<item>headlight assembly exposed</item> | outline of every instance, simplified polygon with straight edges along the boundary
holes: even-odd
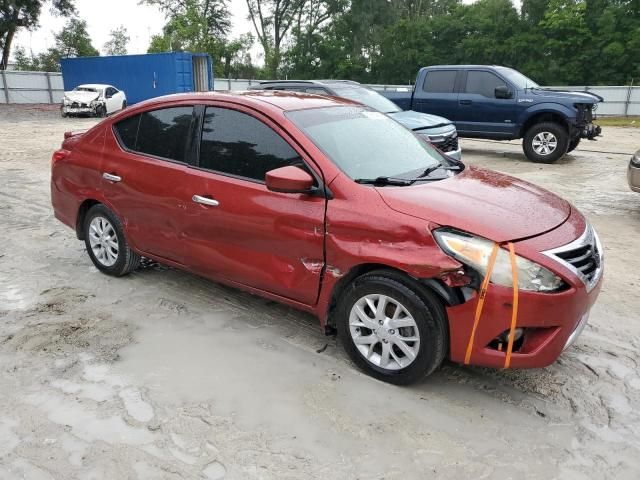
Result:
[[[494,243],[489,240],[459,231],[445,228],[433,231],[435,239],[444,252],[448,254],[477,271],[484,276],[487,270],[489,260]],[[562,280],[556,275],[544,267],[520,256],[516,256],[516,262],[518,277],[518,288],[527,291],[550,292],[558,289],[562,284]],[[498,252],[491,276],[491,283],[503,286],[512,286],[512,281],[511,265],[508,252],[504,249],[500,248]]]

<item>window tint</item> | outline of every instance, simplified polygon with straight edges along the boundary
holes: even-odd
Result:
[[[311,93],[321,95],[327,95],[328,93],[324,88],[320,87],[307,87],[303,90],[307,93]]]
[[[205,113],[200,152],[200,167],[237,176],[264,181],[266,172],[273,169],[295,164],[302,165],[302,160],[292,147],[278,134],[265,124],[251,116],[234,110],[212,107],[208,107]]]
[[[185,162],[185,153],[192,117],[193,107],[175,107],[145,112],[141,115],[136,144],[134,151],[181,162]]]
[[[453,93],[457,71],[455,70],[435,70],[427,72],[423,86],[423,90],[426,92],[437,93]]]
[[[140,118],[140,115],[136,115],[122,120],[113,126],[118,135],[121,145],[127,149],[131,150],[135,150],[135,146],[138,130]]]
[[[506,83],[496,75],[490,72],[478,71],[469,71],[467,75],[467,79],[465,91],[467,93],[479,94],[489,98],[495,98],[495,88],[499,86],[506,86]]]

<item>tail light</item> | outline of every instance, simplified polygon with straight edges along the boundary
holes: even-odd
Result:
[[[59,149],[55,151],[54,152],[52,156],[52,164],[53,164],[68,157],[70,153],[71,152],[65,149]]]

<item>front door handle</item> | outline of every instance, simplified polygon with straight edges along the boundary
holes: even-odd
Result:
[[[107,173],[106,172],[102,174],[103,178],[107,180],[116,183],[114,182],[119,182],[123,179],[121,177],[113,174]]]
[[[218,201],[212,198],[209,198],[197,195],[193,195],[192,199],[194,202],[209,206],[214,206],[214,207],[219,205]]]
[[[460,100],[459,103],[461,105],[471,105],[472,103],[472,101],[470,100]]]

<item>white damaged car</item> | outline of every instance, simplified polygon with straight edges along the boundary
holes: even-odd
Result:
[[[61,108],[61,115],[64,117],[75,115],[94,115],[100,117],[104,117],[122,109],[126,108],[127,104],[125,93],[110,85],[100,84],[84,84],[78,86],[71,91],[64,92]]]

